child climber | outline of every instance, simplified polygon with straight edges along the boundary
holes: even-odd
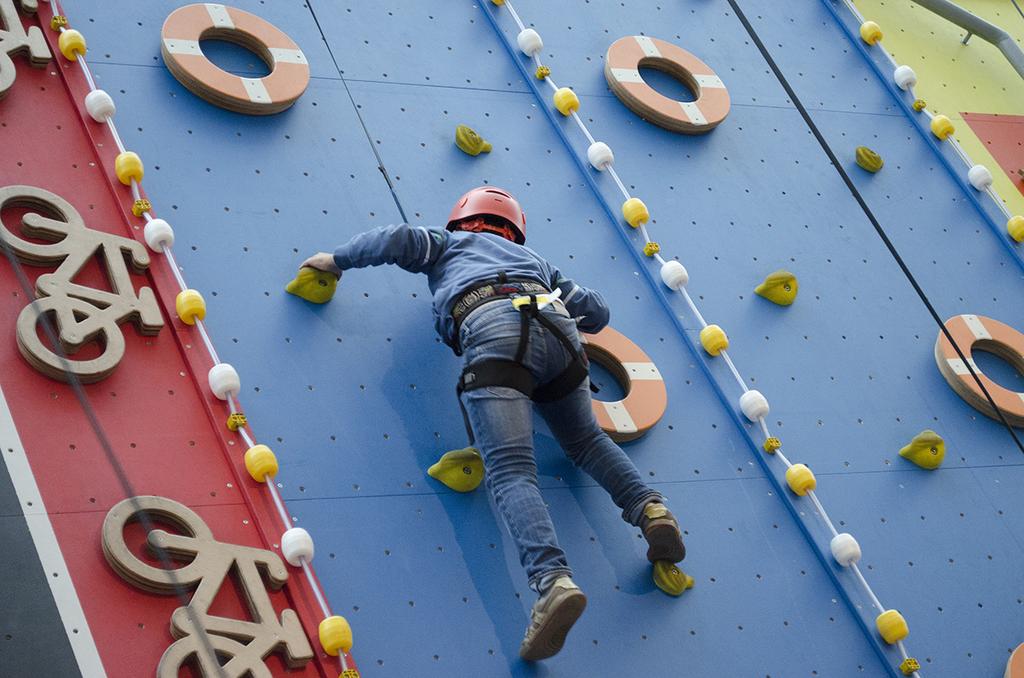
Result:
[[[525,215],[516,200],[504,190],[485,186],[468,191],[454,206],[445,231],[402,225],[379,228],[358,235],[331,253],[317,253],[302,264],[340,277],[346,269],[391,264],[429,277],[436,331],[465,361],[458,388],[464,417],[484,460],[486,484],[516,545],[531,588],[539,594],[519,654],[525,660],[541,660],[555,655],[586,606],[586,597],[574,582],[564,551],[559,547],[552,521],[538,487],[532,437],[532,404],[536,406],[569,458],[606,489],[628,523],[640,528],[648,543],[647,559],[681,562],[686,553],[677,523],[660,494],[644,484],[635,465],[600,428],[592,411],[586,359],[576,330],[595,333],[608,324],[609,310],[598,292],[576,285],[525,245]]]

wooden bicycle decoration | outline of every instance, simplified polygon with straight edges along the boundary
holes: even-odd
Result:
[[[0,220],[0,239],[22,262],[37,266],[58,265],[54,272],[39,276],[35,285],[37,299],[24,308],[17,318],[17,339],[20,352],[33,367],[52,378],[68,382],[73,375],[86,384],[107,377],[117,366],[125,353],[125,339],[118,325],[130,319],[142,334],[155,336],[165,324],[154,294],[150,287],[141,287],[136,293],[128,267],[139,274],[149,265],[149,255],[141,243],[128,238],[87,228],[81,216],[73,206],[58,195],[37,187],[15,185],[0,188],[0,212],[9,207],[25,207],[31,209],[21,218],[20,235],[10,230]],[[88,287],[72,281],[95,256],[101,257],[112,292]],[[53,314],[56,332],[65,356],[59,355],[39,337],[37,326],[43,314]],[[73,355],[84,346],[97,341],[103,347],[98,357],[74,360]],[[21,235],[46,242],[28,241]]]
[[[263,659],[275,651],[283,651],[286,663],[292,668],[301,667],[313,658],[313,652],[295,612],[285,608],[278,618],[267,592],[265,581],[275,590],[286,584],[288,572],[280,557],[272,551],[221,542],[215,539],[208,525],[191,509],[170,499],[154,496],[136,496],[122,501],[109,510],[102,527],[103,552],[109,564],[122,577],[136,587],[158,594],[173,595],[181,588],[196,589],[188,605],[177,608],[171,616],[171,632],[175,640],[162,655],[156,674],[158,678],[177,678],[182,667],[190,664],[198,667],[202,676],[225,678],[273,678]],[[125,541],[124,530],[128,523],[143,515],[172,525],[183,534],[173,534],[157,528],[149,532],[146,542],[150,550],[187,563],[183,567],[169,570],[150,565],[140,560]],[[208,614],[209,608],[234,570],[252,621],[248,621]]]

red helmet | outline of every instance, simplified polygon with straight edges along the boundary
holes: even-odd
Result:
[[[525,232],[526,216],[516,199],[507,192],[501,189],[489,186],[482,186],[471,190],[462,196],[453,207],[446,229],[450,231],[454,231],[458,222],[474,217],[485,216],[491,216],[500,218],[508,222],[515,234],[515,242],[521,245],[525,243]]]

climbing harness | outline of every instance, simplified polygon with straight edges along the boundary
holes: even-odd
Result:
[[[477,300],[466,308],[456,320],[456,325],[473,308],[498,298],[508,298],[520,314],[520,336],[515,356],[512,360],[497,358],[482,360],[467,366],[460,375],[456,390],[470,445],[476,441],[461,395],[465,392],[492,386],[508,387],[519,391],[535,402],[549,402],[561,399],[577,388],[589,375],[588,362],[583,351],[576,348],[571,340],[546,316],[540,312],[543,307],[557,300],[557,296],[543,289],[543,293],[514,291],[510,293],[503,291],[518,286],[537,285],[529,282],[512,284],[500,280],[505,276],[502,272],[497,283],[479,288],[466,295],[456,303],[456,309],[468,297],[476,294]],[[568,366],[550,381],[540,384],[523,362],[528,348],[530,319],[535,319],[556,338],[572,358]],[[487,288],[493,288],[492,293],[481,296]],[[457,347],[456,353],[461,354],[461,347]]]

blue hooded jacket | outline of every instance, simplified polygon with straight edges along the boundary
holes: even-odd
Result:
[[[509,280],[532,280],[554,291],[555,287],[561,290],[561,299],[572,316],[581,319],[578,323],[580,330],[589,333],[597,332],[608,324],[609,310],[600,293],[577,285],[531,249],[490,233],[451,232],[402,224],[377,228],[357,235],[334,251],[334,262],[342,270],[393,263],[410,272],[426,274],[433,299],[433,310],[436,331],[447,345],[455,346],[454,323],[450,311],[460,297],[475,288],[494,281],[500,271],[504,271]]]

